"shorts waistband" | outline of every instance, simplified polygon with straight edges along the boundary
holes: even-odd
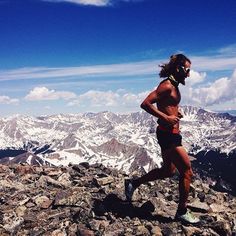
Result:
[[[167,128],[160,125],[156,128],[162,131],[169,132],[167,133],[179,134],[180,132],[181,131],[177,128]]]

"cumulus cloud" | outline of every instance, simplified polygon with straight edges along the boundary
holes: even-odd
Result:
[[[198,88],[188,87],[182,88],[182,92],[184,103],[195,105],[204,106],[212,106],[216,104],[220,104],[228,101],[232,101],[236,96],[236,89],[235,91],[236,83],[236,70],[234,70],[234,72],[230,78],[226,77],[220,78],[209,84]]]
[[[115,91],[106,91],[90,90],[76,97],[76,99],[72,99],[68,104],[68,106],[77,106],[84,110],[91,110],[96,111],[107,110],[120,112],[131,111],[135,111],[139,110],[139,106],[143,100],[151,91],[147,91],[136,93],[129,92],[120,88],[119,90]],[[225,77],[217,79],[217,80],[207,85],[201,84],[201,87],[196,88],[192,85],[184,86],[180,86],[182,97],[181,105],[192,105],[204,107],[210,107],[216,105],[235,101],[236,97],[236,69],[233,74],[230,78]],[[204,79],[205,75],[197,74],[196,72],[196,78],[194,83],[198,83]]]
[[[0,96],[0,104],[10,104],[17,105],[19,103],[19,99],[11,98],[8,96]]]
[[[122,95],[122,104],[125,106],[131,106],[129,107],[135,106],[139,107],[140,104],[147,95],[148,93],[148,91],[144,92],[142,92],[137,94],[131,93],[126,93]]]
[[[76,94],[72,93],[73,92],[61,91],[49,90],[48,88],[44,87],[35,87],[34,89],[30,91],[28,95],[25,96],[25,99],[31,101],[49,100],[56,100],[61,99],[68,100],[76,97]]]
[[[197,84],[203,82],[206,77],[207,73],[206,75],[206,72],[199,72],[192,70],[191,69],[190,78],[186,80],[188,80],[188,84],[192,86],[192,85]]]
[[[99,108],[103,110],[107,110],[105,109],[120,111],[128,109],[138,110],[140,102],[144,99],[147,94],[147,92],[143,92],[135,94],[133,93],[127,92],[124,90],[110,91],[106,91],[90,90],[85,93],[80,95],[74,100],[68,103],[68,106],[75,106],[91,108],[91,109],[95,108],[95,109]]]
[[[105,107],[117,106],[120,97],[119,93],[110,91],[102,91],[90,90],[85,93],[78,96],[77,99],[74,100],[68,103],[69,106],[73,106],[75,105],[83,107],[104,107],[105,110]]]

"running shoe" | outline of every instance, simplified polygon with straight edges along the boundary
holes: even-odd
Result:
[[[132,180],[128,179],[125,179],[125,193],[127,201],[131,201],[130,202],[132,201],[132,197],[135,190],[135,189],[132,183]]]
[[[175,218],[175,219],[179,220],[184,223],[194,224],[198,224],[200,222],[200,218],[199,220],[196,216],[193,215],[191,211],[187,209],[187,212],[186,213],[181,215],[177,212]]]

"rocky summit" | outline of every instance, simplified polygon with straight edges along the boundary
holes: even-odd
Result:
[[[141,186],[135,191],[132,203],[126,202],[124,192],[124,179],[141,175],[142,173],[134,172],[129,175],[124,172],[109,168],[99,164],[80,163],[80,164],[63,167],[33,166],[25,164],[0,165],[0,236],[15,235],[24,235],[37,236],[41,235],[60,236],[115,236],[148,235],[152,236],[171,235],[187,236],[194,235],[211,235],[230,236],[236,234],[236,198],[229,193],[216,191],[211,187],[212,183],[207,177],[203,180],[196,174],[192,183],[188,206],[202,221],[197,225],[185,225],[175,220],[174,218],[178,201],[178,176],[168,179],[152,182]]]

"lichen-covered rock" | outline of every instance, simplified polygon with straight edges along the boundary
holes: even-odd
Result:
[[[45,209],[49,208],[52,203],[52,199],[51,201],[47,196],[40,196],[36,198],[35,201],[36,205],[41,208]]]

